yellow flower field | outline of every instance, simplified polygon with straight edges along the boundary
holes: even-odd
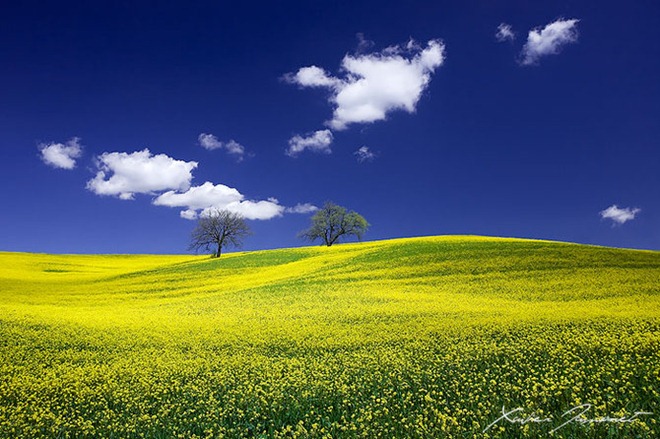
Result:
[[[205,256],[61,255],[0,253],[0,437],[117,438],[238,438],[242,437],[357,438],[656,438],[660,431],[660,253],[527,240],[477,237],[428,237],[342,245],[227,254],[216,260]],[[519,410],[501,420],[504,412]]]

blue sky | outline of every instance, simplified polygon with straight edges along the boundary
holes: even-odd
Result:
[[[372,225],[365,239],[448,234],[469,234],[537,238],[622,247],[660,249],[660,6],[655,2],[494,2],[490,1],[328,2],[298,1],[258,2],[24,2],[4,4],[0,13],[0,176],[2,200],[0,250],[66,253],[185,253],[195,220],[208,207],[223,207],[246,214],[254,233],[245,243],[244,250],[304,245],[295,235],[309,224],[312,208],[330,200],[362,213]]]

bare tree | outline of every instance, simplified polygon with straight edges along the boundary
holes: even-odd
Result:
[[[213,257],[220,257],[223,248],[228,246],[239,247],[242,243],[243,239],[251,233],[243,215],[226,210],[214,209],[207,214],[199,218],[197,226],[191,233],[191,243],[188,249],[198,251],[202,249],[209,251],[213,251]]]
[[[369,227],[368,223],[362,216],[355,212],[346,210],[346,209],[331,202],[327,202],[324,206],[315,213],[311,220],[312,224],[310,228],[300,233],[298,236],[309,241],[322,240],[326,246],[330,246],[340,239],[343,235],[353,235],[360,239]]]

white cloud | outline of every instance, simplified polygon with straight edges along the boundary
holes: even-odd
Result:
[[[126,200],[133,199],[136,193],[149,194],[159,194],[153,201],[153,205],[172,207],[184,207],[180,212],[181,218],[194,220],[209,213],[213,209],[223,209],[242,214],[245,218],[264,220],[280,216],[285,212],[298,213],[313,206],[304,203],[291,208],[280,205],[277,199],[271,198],[264,200],[249,200],[236,189],[222,184],[214,184],[208,181],[199,186],[191,186],[192,170],[198,166],[198,162],[187,162],[174,159],[163,154],[152,155],[148,149],[131,153],[104,153],[96,159],[99,170],[94,178],[88,181],[87,188],[98,195],[113,195]]]
[[[201,146],[208,150],[219,149],[223,147],[223,143],[218,140],[213,134],[202,133],[198,136],[198,140]]]
[[[353,153],[357,156],[357,161],[361,163],[369,161],[372,161],[376,156],[376,154],[370,150],[367,146],[363,146]]]
[[[309,203],[305,203],[301,204],[300,203],[293,207],[291,207],[286,209],[286,212],[289,213],[305,214],[309,213],[314,212],[319,209],[318,208],[318,207]]]
[[[315,66],[314,66],[300,68],[295,75],[285,75],[286,79],[290,81],[298,84],[304,87],[332,87],[341,85],[341,80],[329,76],[323,69]]]
[[[194,220],[198,218],[198,215],[196,210],[191,209],[187,209],[187,210],[180,211],[180,217],[189,220]]]
[[[169,191],[162,194],[155,199],[153,204],[158,205],[172,207],[181,207],[185,206],[192,210],[198,210],[210,207],[216,207],[221,208],[233,202],[240,201],[243,199],[243,195],[236,189],[222,184],[215,185],[208,181],[200,186],[196,186],[190,187],[187,191],[182,193],[174,191]]]
[[[567,44],[576,42],[578,38],[577,24],[579,19],[569,19],[567,20],[559,19],[547,25],[543,28],[536,28],[529,31],[527,42],[524,46],[521,53],[521,64],[526,65],[531,65],[536,64],[541,57],[548,55],[559,53],[562,47]]]
[[[240,144],[237,142],[233,140],[229,140],[225,145],[225,149],[226,149],[228,153],[235,155],[241,158],[242,158],[245,152],[245,148]]]
[[[197,167],[198,163],[193,161],[189,162],[174,159],[164,154],[152,155],[148,149],[131,153],[107,152],[98,157],[97,162],[98,171],[95,177],[87,182],[87,188],[98,195],[106,195],[117,196],[122,199],[128,200],[133,199],[136,193],[148,194],[166,190],[188,190],[192,177],[191,171]]]
[[[267,199],[269,200],[255,201],[247,200],[231,203],[224,207],[227,210],[243,215],[246,219],[261,220],[268,220],[282,215],[286,208],[279,204],[278,200],[274,198]],[[204,214],[210,209],[206,209],[201,213]]]
[[[333,140],[333,133],[327,129],[325,130],[319,130],[304,137],[296,135],[289,140],[289,147],[286,151],[287,155],[294,157],[306,149],[316,152],[326,153],[327,154],[331,153],[330,145]]]
[[[153,201],[154,205],[173,207],[187,207],[179,213],[182,218],[193,220],[200,215],[205,215],[212,209],[226,209],[243,215],[248,219],[269,219],[281,215],[286,209],[273,198],[262,201],[245,200],[244,195],[234,188],[221,184],[215,185],[209,181],[201,185],[191,187],[185,192],[168,191],[160,195]]]
[[[367,123],[384,120],[389,112],[396,110],[403,110],[411,113],[415,111],[416,105],[430,81],[432,73],[444,62],[444,44],[438,40],[430,40],[423,49],[412,40],[404,46],[391,46],[380,52],[345,56],[341,64],[342,77],[333,77],[324,70],[316,66],[303,67],[294,74],[287,74],[284,79],[304,87],[325,87],[331,90],[330,102],[335,106],[333,117],[327,124],[332,128],[339,131],[354,123]]]
[[[75,136],[64,144],[52,142],[47,144],[40,144],[39,147],[42,159],[46,164],[55,168],[71,170],[76,166],[76,159],[82,155],[82,147],[79,142],[81,140]]]
[[[611,219],[615,223],[619,224],[623,224],[628,221],[633,220],[637,214],[641,212],[641,209],[637,208],[620,208],[616,205],[613,205],[600,212],[601,218],[606,219]]]
[[[513,41],[515,38],[515,34],[512,29],[511,25],[505,23],[501,23],[498,27],[495,36],[498,42]]]
[[[237,160],[240,161],[243,159],[245,152],[245,147],[234,140],[230,140],[226,142],[219,141],[217,137],[212,134],[203,133],[198,136],[199,144],[203,147],[208,150],[222,149],[226,150],[230,154],[236,156]]]

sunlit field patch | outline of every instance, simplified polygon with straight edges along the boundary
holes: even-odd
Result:
[[[89,256],[0,253],[0,437],[168,438],[172,437],[431,438],[652,438],[660,436],[660,252],[624,250],[540,241],[475,237],[432,237],[320,247],[226,254],[219,259],[197,256]],[[589,411],[571,423],[563,413],[589,403]],[[506,410],[520,409],[515,416],[492,423],[502,417],[503,405]]]

